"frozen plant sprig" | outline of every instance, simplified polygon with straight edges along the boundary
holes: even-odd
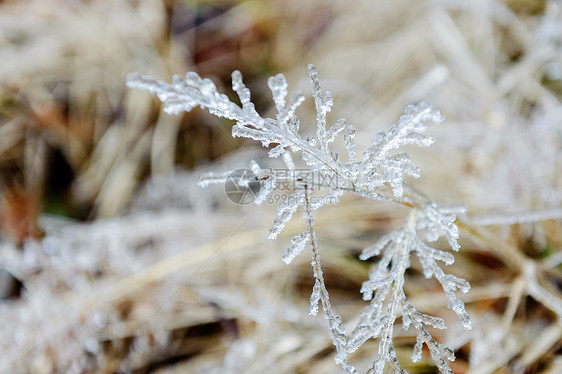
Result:
[[[439,207],[431,203],[412,209],[406,221],[400,228],[385,235],[375,245],[365,248],[360,257],[363,261],[383,253],[381,259],[369,276],[369,280],[364,282],[361,289],[364,300],[369,300],[370,304],[361,312],[360,321],[352,332],[345,354],[351,353],[367,340],[374,337],[381,337],[377,357],[367,373],[382,373],[386,361],[390,362],[394,371],[403,372],[396,357],[392,340],[393,326],[397,317],[397,310],[401,309],[403,326],[406,330],[412,325],[417,331],[417,340],[412,357],[413,362],[420,361],[422,347],[424,343],[428,346],[431,354],[440,371],[444,373],[452,373],[445,360],[454,361],[454,354],[450,349],[435,341],[423,326],[428,325],[440,329],[446,328],[442,319],[420,313],[408,302],[403,289],[405,271],[409,266],[412,251],[419,257],[425,278],[434,276],[440,282],[449,301],[448,307],[458,314],[465,329],[471,329],[471,323],[463,302],[456,297],[454,293],[457,289],[467,293],[470,287],[467,281],[444,273],[436,261],[449,265],[455,261],[452,254],[427,246],[419,237],[418,230],[423,228],[429,237],[435,240],[440,236],[440,231],[444,231],[453,249],[458,250],[458,231],[454,224],[455,212],[462,212],[464,207]]]
[[[322,90],[315,66],[309,65],[316,111],[316,133],[306,139],[301,136],[300,122],[295,112],[306,97],[299,90],[288,96],[287,82],[282,73],[268,79],[277,113],[275,118],[263,118],[255,109],[250,97],[250,91],[244,84],[239,71],[232,72],[233,90],[239,95],[241,107],[234,103],[224,94],[220,94],[212,81],[191,72],[184,77],[175,75],[170,84],[136,73],[130,73],[126,85],[154,92],[165,105],[163,110],[172,114],[188,111],[198,106],[217,116],[235,120],[231,135],[257,140],[265,147],[270,147],[269,156],[273,158],[281,157],[287,168],[283,174],[263,169],[253,160],[250,165],[251,174],[236,180],[241,187],[246,187],[252,182],[261,181],[262,185],[256,203],[264,202],[280,183],[291,182],[295,187],[289,196],[278,204],[278,213],[270,230],[269,238],[275,239],[301,206],[306,223],[304,231],[293,237],[283,256],[283,261],[289,265],[308,245],[311,251],[313,273],[315,281],[310,300],[310,313],[316,315],[320,304],[329,325],[333,342],[337,351],[335,360],[349,373],[358,372],[347,358],[370,338],[380,338],[378,351],[367,373],[382,374],[387,361],[395,372],[404,373],[396,356],[392,336],[396,319],[401,316],[403,328],[414,327],[418,335],[411,360],[420,361],[423,344],[428,346],[431,356],[442,373],[452,373],[446,361],[454,361],[454,353],[448,348],[434,340],[424,326],[445,329],[444,320],[418,312],[408,301],[404,291],[404,274],[409,267],[411,254],[415,253],[421,262],[425,278],[435,277],[442,287],[449,301],[448,307],[458,314],[465,329],[472,328],[462,300],[456,298],[455,291],[467,292],[470,287],[467,281],[445,273],[437,263],[452,264],[455,256],[425,244],[445,236],[453,251],[459,251],[458,229],[454,222],[457,214],[464,213],[464,206],[440,206],[404,184],[405,175],[419,177],[419,168],[413,165],[407,153],[396,151],[403,145],[429,146],[435,140],[424,134],[429,124],[439,124],[442,120],[441,113],[427,103],[407,106],[398,122],[385,131],[378,132],[373,142],[358,160],[355,139],[356,129],[343,118],[328,126],[327,115],[333,104],[331,92]],[[365,249],[359,257],[363,260],[383,254],[361,289],[364,300],[371,301],[361,313],[358,324],[348,336],[341,319],[333,309],[323,277],[318,244],[314,228],[313,212],[328,203],[335,203],[340,195],[347,192],[356,194],[366,198],[396,203],[411,208],[410,213],[400,228],[385,235],[375,244]],[[200,180],[201,186],[226,182],[231,172],[205,174]],[[347,153],[346,161],[329,145],[342,133]],[[299,155],[308,168],[296,170],[293,155]],[[312,191],[320,191],[321,195],[313,200]]]

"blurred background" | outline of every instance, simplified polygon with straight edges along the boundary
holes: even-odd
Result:
[[[449,328],[433,335],[456,350],[457,360],[450,365],[455,373],[562,373],[562,267],[562,3],[544,0],[328,1],[265,0],[243,1],[134,0],[126,1],[0,1],[0,313],[2,317],[0,373],[340,373],[324,320],[308,316],[308,297],[314,281],[305,255],[286,268],[280,258],[292,235],[301,232],[298,220],[275,242],[266,239],[276,206],[234,206],[219,187],[201,189],[196,185],[199,174],[246,167],[251,159],[267,164],[267,150],[252,142],[230,137],[231,122],[197,109],[179,116],[166,115],[152,94],[125,88],[126,73],[137,71],[168,82],[172,75],[193,71],[211,79],[231,98],[230,72],[240,70],[261,115],[274,115],[267,77],[284,72],[291,89],[311,93],[306,66],[316,64],[323,87],[331,91],[335,101],[331,121],[344,117],[358,129],[358,148],[367,148],[377,132],[393,124],[408,104],[426,100],[443,112],[446,122],[430,131],[437,141],[431,148],[409,150],[422,175],[415,185],[438,202],[464,201],[470,210],[461,236],[463,247],[450,271],[469,280],[474,288],[463,296],[475,328],[464,333],[435,281],[424,280],[418,263],[408,273],[407,293],[419,310],[445,319]],[[358,291],[370,267],[357,259],[360,250],[400,223],[405,212],[395,207],[350,197],[319,216],[319,236],[328,285],[336,310],[348,321],[363,307]],[[426,350],[420,364],[409,359],[416,338],[411,331],[396,330],[397,354],[409,373],[437,373]],[[300,110],[303,131],[315,130],[313,100],[308,99]],[[378,346],[372,341],[359,350],[354,358],[362,368],[372,360]]]

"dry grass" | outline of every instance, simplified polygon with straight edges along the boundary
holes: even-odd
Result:
[[[125,74],[136,70],[168,81],[171,74],[194,70],[228,88],[230,71],[241,69],[261,113],[270,110],[265,77],[276,72],[286,72],[290,85],[311,92],[305,77],[306,65],[314,62],[335,98],[333,119],[345,117],[358,128],[359,147],[369,144],[376,131],[393,123],[405,105],[424,99],[443,111],[446,123],[432,131],[437,143],[430,148],[412,153],[423,174],[417,186],[443,202],[466,201],[470,215],[461,222],[462,249],[451,271],[471,282],[473,289],[463,297],[475,326],[470,333],[462,332],[434,281],[426,281],[414,262],[406,291],[419,310],[445,318],[450,329],[433,334],[456,349],[455,373],[559,373],[562,369],[562,272],[562,120],[562,15],[559,3],[546,1],[355,1],[247,1],[243,2],[171,1],[7,1],[0,5],[0,186],[2,191],[0,260],[1,314],[5,322],[0,341],[0,372],[29,373],[79,372],[244,373],[337,373],[332,345],[322,318],[308,317],[308,296],[313,283],[309,265],[303,257],[287,268],[280,259],[291,235],[300,232],[297,220],[275,243],[265,239],[275,210],[272,206],[233,206],[219,190],[200,190],[195,183],[202,171],[242,167],[251,158],[265,158],[265,151],[231,139],[228,124],[198,111],[175,118],[161,113],[155,99],[142,92],[125,90]],[[319,214],[317,226],[327,281],[336,308],[347,321],[362,308],[358,290],[368,274],[368,265],[356,259],[360,250],[400,222],[403,212],[393,207],[349,198]],[[426,351],[419,364],[409,362],[415,336],[397,329],[398,356],[410,373],[436,372]],[[366,344],[353,358],[358,364],[371,362],[376,344]]]

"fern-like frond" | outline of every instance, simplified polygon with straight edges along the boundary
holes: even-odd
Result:
[[[382,374],[387,362],[394,372],[404,373],[396,356],[393,340],[393,329],[397,318],[401,316],[404,329],[413,327],[418,335],[411,360],[419,361],[425,343],[441,373],[452,373],[446,362],[454,360],[454,353],[431,337],[425,326],[444,329],[444,320],[418,312],[408,301],[404,290],[405,276],[413,252],[419,258],[426,278],[436,277],[449,301],[449,308],[459,315],[464,328],[471,327],[463,302],[456,297],[455,291],[467,292],[470,287],[467,281],[445,273],[437,262],[449,265],[455,261],[452,254],[426,245],[444,236],[453,251],[459,251],[456,215],[464,213],[463,206],[443,206],[422,197],[404,184],[404,177],[408,175],[417,178],[421,172],[400,148],[405,145],[430,146],[435,140],[425,134],[428,125],[440,123],[443,119],[439,111],[426,103],[408,106],[397,122],[386,130],[377,133],[372,143],[358,160],[355,140],[356,129],[343,118],[329,124],[327,116],[333,105],[332,93],[322,90],[316,67],[308,65],[316,111],[316,131],[311,137],[303,138],[296,110],[306,98],[299,90],[290,95],[285,77],[281,73],[268,79],[276,111],[274,118],[263,118],[255,109],[248,89],[244,84],[239,71],[232,73],[232,88],[240,97],[241,106],[230,101],[227,96],[218,92],[213,82],[194,73],[174,77],[170,84],[134,72],[128,76],[128,86],[147,90],[156,94],[163,103],[165,112],[176,114],[198,106],[217,116],[233,120],[232,136],[253,139],[270,148],[268,157],[281,157],[287,170],[262,169],[254,160],[249,167],[250,172],[236,178],[236,183],[242,188],[258,181],[262,185],[255,201],[261,204],[280,184],[290,182],[294,189],[277,205],[277,215],[270,230],[269,238],[275,239],[298,210],[302,209],[306,225],[301,233],[293,237],[283,256],[283,261],[289,264],[308,247],[311,253],[313,273],[315,281],[310,300],[310,314],[316,314],[321,305],[337,352],[335,360],[348,372],[357,373],[348,357],[369,339],[380,338],[379,348],[367,373]],[[363,310],[357,325],[348,336],[339,315],[333,310],[323,276],[314,224],[313,212],[330,203],[336,203],[342,193],[353,193],[366,198],[396,203],[409,207],[411,211],[403,225],[363,251],[359,258],[365,260],[375,256],[381,256],[361,290],[363,299],[370,302]],[[231,172],[205,174],[200,180],[200,186],[225,183]],[[343,160],[331,146],[338,136],[343,136],[347,156]],[[293,158],[299,157],[307,167],[297,170]]]

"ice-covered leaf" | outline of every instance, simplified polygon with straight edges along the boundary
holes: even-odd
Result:
[[[415,363],[419,362],[421,359],[422,355],[423,341],[420,336],[417,336],[416,344],[415,344],[412,356],[412,361]]]
[[[277,206],[278,214],[273,223],[270,229],[269,239],[276,239],[279,234],[296,211],[298,209],[299,205],[303,203],[304,195],[304,190],[297,190],[291,194]]]
[[[321,295],[320,293],[321,291],[320,281],[316,281],[313,288],[313,291],[310,298],[310,315],[317,315],[318,309],[318,305],[320,301]]]
[[[268,83],[273,95],[273,99],[278,112],[281,112],[284,108],[286,103],[286,99],[288,91],[288,86],[285,78],[283,74],[279,74],[269,78]]]
[[[310,233],[306,230],[298,235],[294,236],[289,247],[285,252],[283,256],[283,260],[287,265],[291,263],[297,255],[299,255],[304,249],[310,238]]]

